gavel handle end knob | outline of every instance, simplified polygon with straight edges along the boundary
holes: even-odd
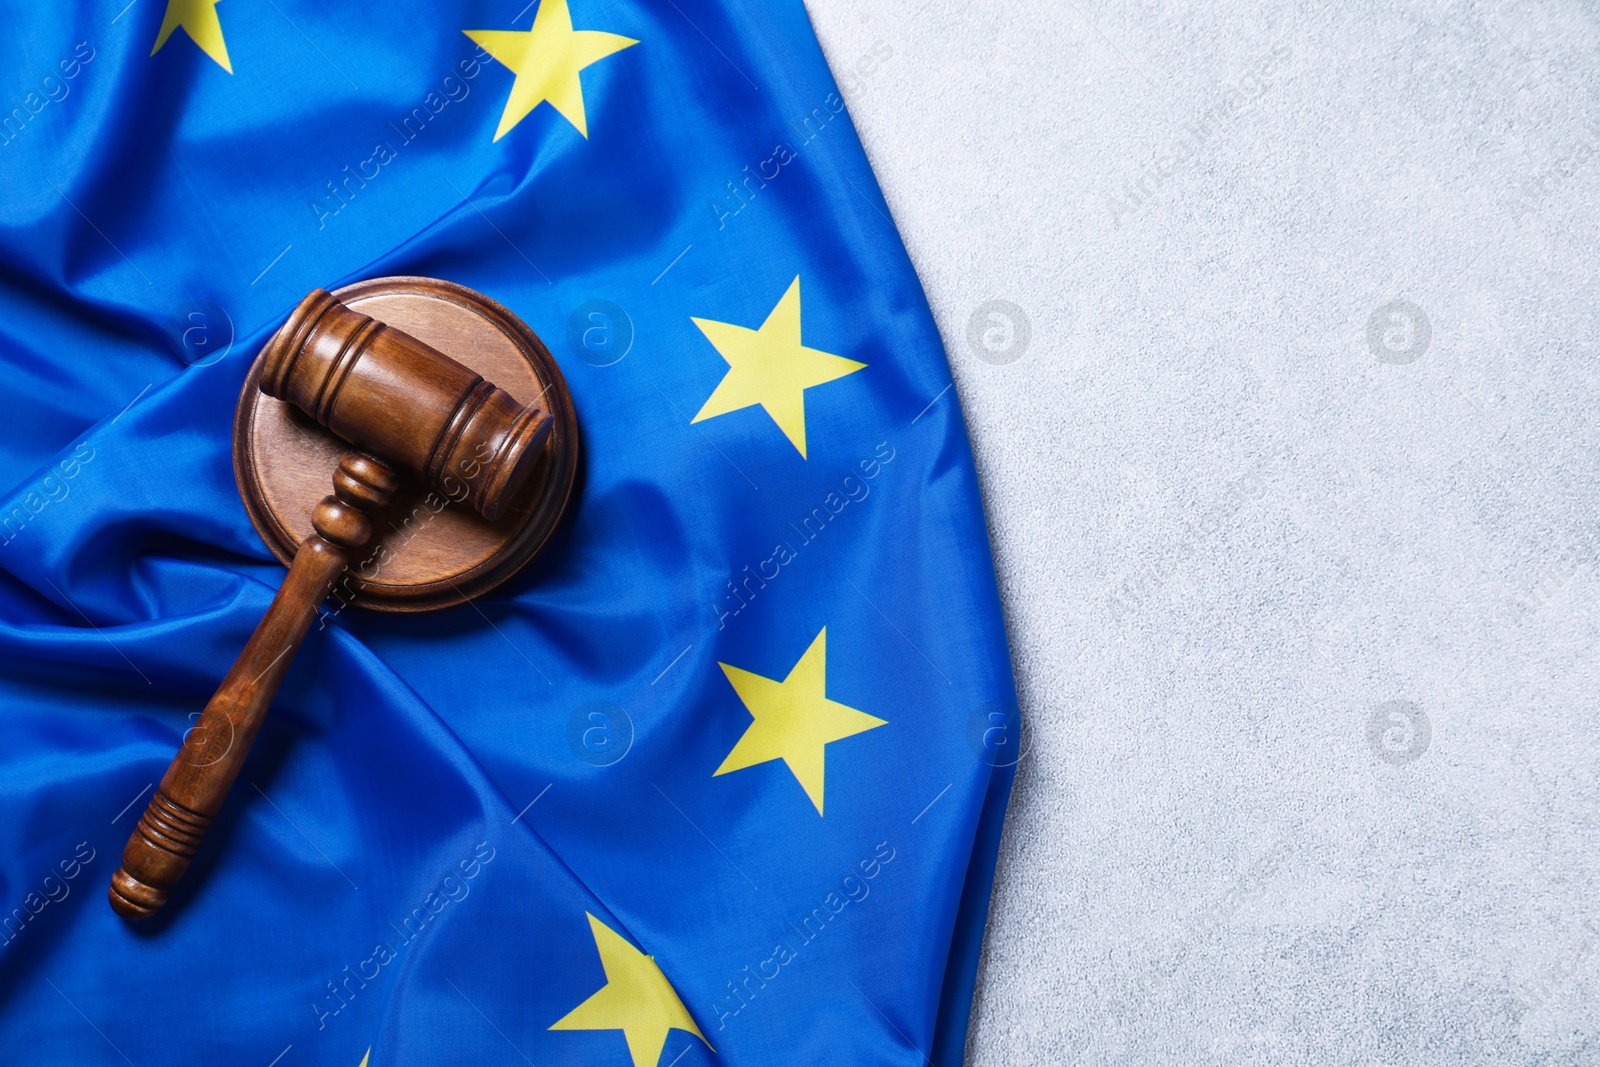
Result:
[[[164,782],[152,798],[125,847],[120,867],[112,876],[109,897],[112,908],[126,919],[136,921],[149,918],[165,904],[171,890],[181,878],[198,850],[213,818],[179,804],[167,796]]]
[[[168,891],[147,885],[120,868],[112,876],[109,892],[110,905],[117,914],[130,921],[140,921],[152,917],[168,899]]]

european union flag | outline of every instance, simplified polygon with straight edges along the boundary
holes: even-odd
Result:
[[[8,1062],[297,1065],[582,1064],[954,1064],[960,1060],[1003,813],[1020,740],[1010,667],[974,470],[948,364],[920,288],[799,0],[539,0],[315,4],[294,0],[116,0],[108,5],[14,5],[0,41],[0,211],[0,487],[0,766],[0,1046]],[[389,274],[441,277],[486,293],[522,317],[556,352],[580,412],[586,465],[562,530],[526,571],[474,605],[428,616],[340,611],[306,640],[228,805],[166,913],[134,927],[106,906],[106,882],[154,784],[284,576],[242,508],[231,465],[232,413],[250,363],[298,300],[313,289]]]

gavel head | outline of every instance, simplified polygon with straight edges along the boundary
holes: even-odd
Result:
[[[329,293],[318,288],[301,302],[265,352],[259,388],[268,395],[292,404],[338,436],[363,449],[406,468],[433,487],[457,498],[465,485],[467,502],[485,519],[496,520],[513,504],[535,466],[552,426],[552,416],[534,405],[523,405],[484,378],[420,340],[347,307]]]

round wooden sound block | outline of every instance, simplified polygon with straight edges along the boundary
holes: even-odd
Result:
[[[333,595],[343,601],[379,611],[416,612],[448,607],[485,593],[512,577],[537,554],[552,534],[570,498],[577,471],[579,444],[576,416],[564,378],[544,344],[521,320],[495,301],[463,286],[431,278],[390,276],[340,288],[332,294],[350,308],[411,335],[478,373],[522,403],[546,409],[553,417],[552,430],[520,500],[495,522],[484,520],[465,503],[406,475],[392,503],[372,515],[376,533],[334,588]],[[311,511],[331,490],[333,473],[350,446],[291,405],[263,394],[259,387],[268,342],[248,375],[236,410],[233,463],[241,495],[254,526],[277,559],[289,565],[300,542],[312,533]]]

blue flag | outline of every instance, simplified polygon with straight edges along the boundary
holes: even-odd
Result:
[[[282,0],[117,0],[100,6],[21,5],[0,38],[0,389],[6,413],[0,453],[0,1050],[28,1064],[453,1064],[959,1064],[1003,816],[1021,737],[994,576],[966,433],[935,324],[799,0],[555,0],[348,5]],[[178,745],[266,609],[284,573],[248,520],[231,469],[232,414],[251,361],[310,290],[393,274],[439,277],[487,293],[539,332],[561,363],[581,421],[585,466],[561,530],[526,571],[472,605],[412,617],[331,608],[302,647],[227,806],[165,912],[137,927],[111,913],[105,891],[127,837]],[[861,63],[893,62],[880,44]]]

